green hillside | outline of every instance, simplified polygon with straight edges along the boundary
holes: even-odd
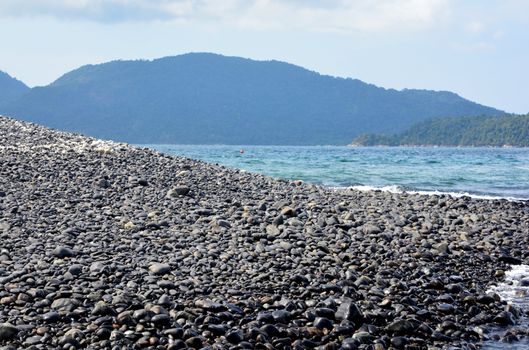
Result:
[[[352,144],[368,146],[379,145],[389,145],[393,146],[406,145],[427,145],[450,146],[506,146],[529,147],[529,114],[525,115],[511,115],[499,117],[457,117],[438,118],[418,123],[401,133],[392,135],[374,134],[365,134],[356,138]]]

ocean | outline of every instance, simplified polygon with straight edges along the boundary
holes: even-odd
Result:
[[[361,190],[379,189],[396,192],[445,193],[457,196],[464,195],[479,198],[491,199],[502,198],[513,200],[529,200],[529,148],[458,148],[424,147],[364,147],[328,146],[237,146],[215,145],[142,145],[167,154],[189,157],[278,178],[303,181],[330,187],[354,187]]]

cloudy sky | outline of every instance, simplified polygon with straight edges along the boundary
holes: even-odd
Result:
[[[212,52],[261,60],[276,59],[296,64],[329,75],[357,78],[387,88],[422,88],[453,91],[472,100],[512,112],[529,113],[529,0],[178,0],[0,0],[0,69],[32,86],[48,84],[70,70],[89,63],[98,63],[116,59],[149,59],[191,52]]]

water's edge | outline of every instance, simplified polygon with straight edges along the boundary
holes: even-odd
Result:
[[[528,334],[529,320],[528,316],[529,308],[529,265],[514,265],[510,270],[505,272],[505,278],[503,282],[490,287],[487,293],[496,294],[503,300],[507,301],[509,311],[518,316],[516,324],[506,328],[500,327],[489,329],[487,335],[490,340],[483,342],[482,349],[489,350],[506,349],[521,350],[525,350],[529,349],[529,339]]]

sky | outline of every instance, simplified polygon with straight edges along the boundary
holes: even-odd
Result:
[[[47,85],[65,73],[86,64],[101,63],[118,59],[150,59],[192,52],[211,52],[260,60],[274,59],[288,62],[328,75],[356,78],[386,88],[411,88],[453,91],[468,99],[514,113],[529,113],[529,0],[203,0],[0,0],[0,69],[31,86]]]

